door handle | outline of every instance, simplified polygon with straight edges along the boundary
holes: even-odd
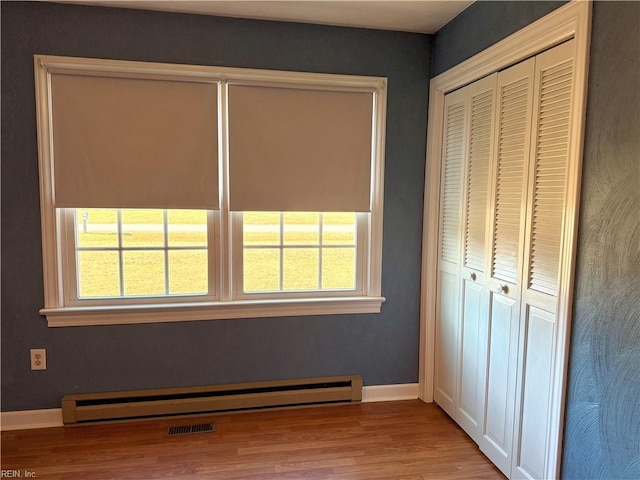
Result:
[[[475,281],[477,277],[475,272],[470,272],[469,275],[469,279],[473,281]]]
[[[505,284],[500,284],[497,289],[497,292],[500,293],[508,293],[508,286]]]

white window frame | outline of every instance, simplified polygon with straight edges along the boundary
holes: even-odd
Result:
[[[381,294],[382,232],[387,78],[261,70],[35,55],[34,60],[35,69],[44,285],[44,307],[40,311],[50,327],[163,322],[241,318],[364,313],[379,313],[384,298]],[[220,210],[208,212],[209,265],[214,264],[209,276],[210,291],[208,295],[165,296],[99,299],[78,299],[75,274],[76,258],[73,209],[56,209],[54,203],[53,162],[52,152],[50,79],[52,73],[86,74],[127,78],[181,79],[194,78],[218,83]],[[371,213],[357,213],[358,257],[356,278],[360,279],[355,290],[337,291],[283,292],[263,294],[243,294],[242,289],[242,235],[237,234],[239,212],[229,212],[227,88],[229,83],[372,93],[373,103],[371,194]]]

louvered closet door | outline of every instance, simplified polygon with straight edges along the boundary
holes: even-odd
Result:
[[[463,247],[460,274],[461,289],[460,356],[455,420],[476,442],[480,442],[484,397],[489,289],[487,282],[487,273],[489,269],[489,257],[486,253],[488,200],[489,182],[492,159],[496,85],[497,73],[465,87],[468,100],[468,151],[465,164],[465,186],[463,194]]]
[[[490,212],[489,216],[490,240],[488,247],[490,258],[488,275],[489,297],[487,360],[487,373],[485,387],[484,424],[479,444],[484,453],[509,477],[511,469],[511,463],[515,401],[521,286],[522,282],[522,265],[526,193],[531,125],[533,79],[535,59],[530,59],[498,73],[495,151],[496,159],[492,174]]]
[[[466,94],[462,91],[457,91],[445,96],[445,117],[443,137],[443,157],[441,177],[439,253],[436,319],[434,399],[451,417],[455,418],[456,383],[458,367],[457,361],[459,330],[459,272],[462,240],[461,225],[464,159],[466,155]]]
[[[558,332],[557,317],[563,222],[565,210],[571,104],[574,81],[573,62],[574,41],[569,41],[536,57],[533,136],[531,150],[532,163],[529,178],[529,191],[525,245],[524,280],[521,315],[523,325],[520,341],[520,366],[518,374],[517,413],[515,434],[520,440],[515,446],[512,478],[552,478],[555,474],[545,462],[549,441],[552,386],[554,382],[554,364],[564,359],[556,359],[554,354]]]

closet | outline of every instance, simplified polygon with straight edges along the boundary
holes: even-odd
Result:
[[[561,270],[571,262],[561,254],[573,205],[567,196],[569,150],[574,78],[574,39],[445,95],[441,178],[436,313],[434,400],[460,425],[508,478],[547,478],[550,449],[557,449],[548,435],[560,415],[552,398],[557,398],[556,363],[564,361],[555,354],[558,340],[557,314],[562,296]]]

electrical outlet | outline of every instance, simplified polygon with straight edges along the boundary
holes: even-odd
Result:
[[[31,370],[46,370],[46,349],[30,349],[31,363]]]

